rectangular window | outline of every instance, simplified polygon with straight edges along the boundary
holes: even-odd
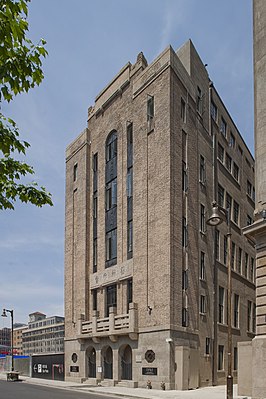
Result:
[[[206,231],[206,223],[205,210],[205,206],[201,204],[200,209],[200,231],[203,233],[207,232]]]
[[[239,222],[239,205],[234,199],[233,215],[233,220],[238,226]]]
[[[183,247],[187,247],[188,241],[188,233],[187,222],[185,217],[183,217],[182,220],[182,243]]]
[[[247,331],[252,331],[252,323],[251,325],[252,321],[252,302],[248,300],[247,303]]]
[[[216,105],[212,100],[210,106],[210,111],[212,119],[216,122],[217,122],[217,114],[218,116],[217,107]]]
[[[201,251],[200,262],[200,278],[201,280],[205,280],[205,253]]]
[[[219,184],[218,185],[218,205],[222,207],[224,207],[224,203],[225,191],[223,187]]]
[[[186,162],[184,161],[182,161],[182,188],[183,192],[186,192],[188,188],[188,184],[187,171]]]
[[[111,182],[107,184],[106,189],[106,211],[110,210],[112,208],[117,205],[117,180],[116,178],[111,181]]]
[[[206,336],[205,350],[205,354],[208,355],[210,354],[211,348],[211,338],[207,337]]]
[[[77,178],[78,164],[76,164],[78,163],[74,164],[73,171],[73,180],[74,182],[78,179]]]
[[[96,237],[93,241],[93,273],[97,272],[97,239]]]
[[[233,368],[234,370],[238,370],[238,348],[236,347],[234,347],[234,355]]]
[[[205,314],[206,312],[206,296],[204,295],[200,295],[200,313]]]
[[[232,171],[232,159],[226,152],[225,165],[226,167],[231,174]]]
[[[251,198],[252,196],[252,185],[248,179],[247,181],[247,193]]]
[[[95,289],[93,290],[92,291],[92,302],[93,310],[96,311],[97,309],[97,290]]]
[[[223,146],[219,143],[218,144],[218,158],[223,164],[224,162],[224,150]]]
[[[127,197],[130,198],[133,196],[133,169],[132,167],[128,169],[127,174]]]
[[[252,318],[252,332],[255,333],[256,333],[256,305],[257,304],[253,303],[253,307]]]
[[[148,128],[148,132],[154,129],[154,97],[149,95],[148,94],[147,103],[147,116]]]
[[[224,346],[222,345],[218,345],[218,370],[224,370]]]
[[[196,108],[200,115],[201,113],[202,115],[202,92],[200,88],[198,86],[197,88],[197,93],[196,104]]]
[[[250,259],[250,279],[253,283],[254,281],[254,259],[252,256]]]
[[[238,253],[238,265],[237,269],[238,273],[242,274],[241,273],[242,269],[242,250],[239,246]]]
[[[224,237],[224,249],[223,262],[225,266],[227,263],[227,248],[228,238],[226,234]]]
[[[186,270],[182,270],[182,288],[183,290],[187,290],[188,286],[188,271]]]
[[[253,221],[250,215],[247,214],[247,224],[248,226],[252,224],[253,222]]]
[[[206,172],[205,159],[201,154],[200,157],[200,174],[199,178],[201,183],[204,184],[206,183]]]
[[[238,183],[239,180],[239,169],[238,165],[234,162],[233,163],[233,176]]]
[[[127,243],[128,241],[128,245],[127,249],[128,253],[132,253],[133,251],[133,223],[134,222],[130,221],[128,223],[128,236],[127,236],[128,238]]]
[[[252,191],[252,199],[255,203],[255,189],[253,186]]]
[[[224,298],[225,300],[224,292],[225,292],[223,287],[219,286],[219,292],[218,313],[218,322],[222,324],[224,323]]]
[[[106,287],[106,317],[110,316],[109,315],[110,306],[111,307],[117,307],[117,288],[115,284]]]
[[[133,124],[132,122],[128,122],[127,127],[127,167],[129,168],[133,166]]]
[[[249,257],[248,253],[245,253],[245,266],[244,271],[244,275],[247,279],[248,273],[248,269]]]
[[[127,282],[127,311],[129,311],[129,304],[133,302],[133,280],[131,279],[130,278]]]
[[[220,234],[219,230],[215,229],[215,259],[219,261],[220,259]]]
[[[226,137],[227,129],[227,125],[224,119],[222,117],[221,120],[220,130],[224,137]]]
[[[236,245],[233,241],[231,247],[231,266],[233,270],[235,270],[235,266],[236,254]]]
[[[226,194],[226,209],[227,209],[229,213],[229,217],[231,218],[231,214],[232,202],[232,198],[227,192]]]
[[[107,233],[106,234],[106,261],[116,260],[117,256],[117,229],[115,229],[111,231]]]
[[[187,327],[188,325],[188,309],[184,307],[182,309],[182,325],[183,327]]]
[[[235,328],[239,328],[239,295],[235,294],[234,295],[234,312],[233,325]]]
[[[230,132],[229,145],[230,147],[234,148],[235,146],[235,137],[232,132]]]
[[[184,100],[183,99],[182,97],[181,99],[181,119],[185,124],[186,120],[186,104]]]

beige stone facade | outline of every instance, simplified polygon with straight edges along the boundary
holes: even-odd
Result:
[[[141,52],[135,64],[128,63],[97,97],[94,106],[89,108],[87,127],[66,150],[65,304],[65,379],[144,387],[149,379],[153,388],[184,389],[224,382],[226,373],[227,331],[226,304],[227,276],[225,239],[227,231],[225,222],[215,231],[206,225],[213,199],[226,208],[230,207],[232,235],[233,321],[234,375],[237,376],[237,343],[254,337],[254,310],[255,296],[254,273],[254,244],[242,236],[241,228],[252,222],[254,207],[254,160],[212,82],[191,41],[175,52],[170,46],[149,65]]]

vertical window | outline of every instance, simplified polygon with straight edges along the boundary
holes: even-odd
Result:
[[[205,159],[201,154],[200,157],[200,174],[199,178],[201,183],[204,184],[206,183],[206,172]]]
[[[130,278],[127,282],[127,311],[129,311],[129,304],[133,302],[133,280],[131,279]]]
[[[238,265],[237,269],[238,273],[242,274],[241,273],[242,269],[242,250],[239,246],[238,253]]]
[[[224,370],[224,346],[222,345],[218,345],[218,370]]]
[[[187,247],[188,241],[188,235],[187,222],[185,217],[183,217],[182,220],[182,245],[183,247]]]
[[[224,288],[220,286],[219,287],[219,292],[218,313],[218,322],[222,324],[224,323],[224,297],[225,299],[224,292]]]
[[[244,267],[245,266],[244,271],[244,275],[247,279],[248,273],[248,267],[249,257],[248,253],[245,253],[245,263]]]
[[[108,136],[106,144],[106,162],[108,162],[113,159],[117,156],[117,135],[115,131]]]
[[[128,240],[127,238],[128,245],[128,249],[127,247],[128,254],[131,253],[132,253],[133,249],[133,223],[134,222],[130,221],[128,223]]]
[[[206,312],[206,296],[204,295],[200,295],[200,313],[205,314]]]
[[[200,115],[201,113],[202,115],[202,92],[200,88],[198,86],[197,88],[197,93],[196,104],[196,108]]]
[[[217,122],[217,107],[216,105],[212,100],[210,106],[210,111],[212,119],[216,122]]]
[[[252,199],[255,203],[255,187],[253,187],[252,190]]]
[[[201,204],[200,209],[200,231],[203,233],[207,232],[206,231],[206,225],[205,210],[205,206]]]
[[[234,370],[238,370],[238,348],[236,347],[234,347],[234,355],[233,368]]]
[[[229,217],[231,218],[231,214],[232,202],[232,198],[227,192],[226,194],[226,209],[227,209],[229,213]]]
[[[215,259],[219,261],[220,259],[220,234],[219,230],[215,229]]]
[[[183,192],[186,192],[188,188],[188,184],[187,171],[186,162],[184,161],[182,161],[182,188]]]
[[[233,241],[232,243],[231,250],[231,265],[232,269],[236,270],[235,269],[235,265],[236,253],[236,245]]]
[[[98,155],[96,152],[93,157],[93,273],[97,272],[97,237],[98,205]]]
[[[188,325],[188,309],[184,307],[182,309],[182,325],[183,327],[187,327]]]
[[[225,266],[227,263],[227,250],[228,238],[226,234],[224,237],[224,249],[223,262]]]
[[[127,176],[127,197],[130,198],[133,196],[133,169],[132,167],[128,169]]]
[[[254,259],[252,256],[250,259],[250,279],[253,283],[254,281]]]
[[[255,303],[253,303],[253,307],[252,318],[252,332],[255,333],[256,333],[256,307]]]
[[[182,270],[182,288],[183,290],[187,290],[188,286],[188,271],[186,270]]]
[[[226,137],[227,129],[227,125],[224,119],[222,117],[221,120],[220,130],[224,137]]]
[[[248,300],[247,303],[247,331],[252,331],[252,323],[251,325],[252,321],[252,302]]]
[[[93,241],[93,273],[97,272],[97,239],[96,237]]]
[[[231,174],[232,171],[232,159],[226,152],[225,165],[226,167]]]
[[[237,182],[238,180],[239,182],[239,168],[238,166],[234,161],[233,166],[233,176]]]
[[[224,207],[224,201],[225,191],[223,187],[219,184],[218,185],[218,205],[222,207]]]
[[[97,290],[95,289],[93,290],[92,291],[92,304],[94,312],[96,309],[97,311]]]
[[[200,260],[200,279],[205,280],[205,253],[201,251]]]
[[[234,148],[235,146],[235,137],[232,132],[230,132],[229,145],[230,147]]]
[[[252,196],[252,185],[248,179],[247,181],[247,193],[251,198]]]
[[[218,158],[223,164],[224,162],[224,150],[223,146],[219,143],[218,144]]]
[[[211,338],[207,337],[206,336],[205,347],[205,354],[208,355],[210,354],[211,346]]]
[[[247,226],[251,225],[253,222],[251,216],[247,214]]]
[[[116,307],[117,305],[117,289],[116,285],[111,285],[106,287],[106,317],[110,316],[109,315],[109,311],[110,307]]]
[[[235,328],[239,328],[239,295],[235,294],[234,295],[234,314],[233,325]]]
[[[117,257],[117,229],[114,229],[106,234],[106,261],[116,261]],[[106,267],[109,267],[109,264],[107,264]]]
[[[182,97],[181,99],[181,120],[184,122],[186,122],[186,104],[184,100],[183,99]]]
[[[154,97],[149,95],[148,94],[147,101],[147,117],[148,127],[148,131],[151,131],[154,127]]]
[[[234,199],[233,215],[233,220],[238,226],[239,222],[239,205]]]
[[[74,163],[73,172],[73,181],[75,182],[77,179],[78,166],[77,162],[75,165]]]

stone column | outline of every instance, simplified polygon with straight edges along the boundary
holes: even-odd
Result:
[[[266,394],[266,369],[265,365],[266,353],[266,0],[253,0],[253,37],[254,59],[254,107],[255,129],[255,144],[256,198],[255,222],[250,226],[243,229],[244,234],[254,239],[256,243],[256,336],[252,342],[252,398],[257,399],[264,398]]]

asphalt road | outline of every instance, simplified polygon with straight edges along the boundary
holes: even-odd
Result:
[[[0,381],[0,399],[111,399],[115,397],[86,392],[88,393],[67,390],[63,389],[46,387],[47,386],[36,385],[20,382],[14,382]]]

